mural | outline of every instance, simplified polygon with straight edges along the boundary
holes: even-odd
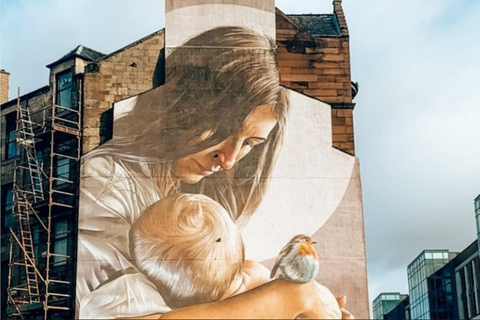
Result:
[[[79,318],[162,317],[181,318],[350,318],[351,314],[344,309],[345,297],[335,297],[331,291],[314,279],[321,277],[324,240],[321,229],[337,210],[351,185],[356,166],[355,158],[331,147],[330,106],[279,86],[275,42],[261,30],[255,30],[248,26],[228,26],[211,26],[176,45],[167,47],[166,84],[114,105],[114,138],[87,154],[82,160],[77,275],[77,314]],[[278,254],[275,270],[271,272]]]

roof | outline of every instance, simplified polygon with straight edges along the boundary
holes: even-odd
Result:
[[[96,59],[94,60],[102,60],[107,59],[117,54],[137,45],[157,35],[161,34],[165,32],[165,28],[164,28],[154,32],[131,43],[113,52],[103,56]]]
[[[56,61],[47,65],[48,69],[55,65],[75,57],[78,57],[88,61],[91,61],[99,59],[105,56],[105,54],[89,48],[82,45],[78,45],[78,46]]]
[[[41,94],[47,93],[50,89],[50,88],[49,84],[40,88],[25,94],[19,97],[20,101],[28,100],[32,98]],[[17,98],[14,98],[10,100],[1,104],[1,110],[3,110],[17,103]]]
[[[315,36],[332,37],[338,37],[342,35],[337,19],[335,14],[287,14],[287,17],[297,24],[302,30],[311,34]]]

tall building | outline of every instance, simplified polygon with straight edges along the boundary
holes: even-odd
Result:
[[[448,250],[424,250],[421,254],[410,263],[407,268],[410,303],[411,319],[431,319],[429,300],[428,282],[427,281],[428,277],[437,271],[450,261],[450,254]]]
[[[408,295],[401,294],[397,292],[395,293],[381,293],[374,299],[372,307],[373,319],[389,319],[388,314],[395,308],[403,301],[408,298]]]
[[[1,261],[2,267],[1,318],[71,319],[75,316],[76,285],[79,193],[81,157],[112,138],[114,115],[113,104],[165,84],[167,50],[165,30],[161,29],[109,54],[105,54],[80,45],[47,66],[50,70],[48,85],[9,101],[3,89],[8,87],[8,74],[2,70],[2,99],[1,110],[1,178],[2,183],[1,224]],[[348,29],[340,0],[334,0],[332,14],[287,15],[277,9],[271,16],[275,15],[277,56],[281,84],[302,97],[326,105],[323,130],[327,130],[329,147],[333,146],[337,155],[352,164],[343,192],[337,192],[342,200],[322,229],[311,231],[332,242],[323,249],[322,280],[334,293],[345,294],[350,298],[348,308],[359,318],[368,317],[368,302],[366,282],[366,268],[358,161],[354,156],[353,99],[359,87],[351,81]],[[348,270],[348,282],[337,270]],[[346,250],[336,247],[339,242]]]
[[[409,298],[404,300],[385,315],[384,319],[480,319],[480,264],[479,237],[460,253],[453,253],[446,250],[424,250],[408,267]],[[480,235],[480,195],[474,199],[475,216],[477,224],[477,234]],[[382,305],[380,301],[381,294],[373,303],[374,317],[381,316]]]

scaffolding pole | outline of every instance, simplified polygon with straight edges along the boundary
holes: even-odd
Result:
[[[9,255],[8,292],[8,303],[7,314],[13,318],[41,318],[41,309],[44,320],[51,318],[50,310],[55,313],[71,311],[73,306],[72,282],[55,275],[55,267],[61,266],[68,270],[67,263],[71,262],[71,255],[56,252],[54,222],[58,214],[62,216],[76,214],[78,176],[81,142],[81,99],[78,99],[78,108],[72,108],[55,105],[53,96],[51,107],[42,109],[40,123],[33,122],[29,106],[21,103],[19,91],[17,101],[16,144],[21,147],[21,158],[14,161],[14,180],[13,185],[14,193],[12,214],[16,217],[17,224],[10,229],[11,233]],[[50,147],[49,155],[50,163],[47,169],[37,160],[36,144],[40,141],[47,142]],[[60,164],[77,170],[74,180],[61,176]],[[38,257],[38,244],[35,240],[33,229],[45,236],[41,240],[45,245],[45,251]],[[61,144],[67,144],[66,148],[61,148]],[[48,184],[43,186],[46,179]]]

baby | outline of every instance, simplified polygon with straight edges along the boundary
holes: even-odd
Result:
[[[156,286],[167,304],[172,308],[178,308],[208,302],[220,300],[253,288],[269,280],[269,271],[264,267],[254,262],[244,261],[244,247],[240,232],[224,208],[218,203],[207,196],[196,194],[178,194],[166,197],[147,208],[132,226],[130,233],[132,256],[137,266]]]
[[[207,196],[196,194],[177,194],[166,197],[147,208],[132,226],[130,233],[132,256],[137,266],[157,287],[168,306],[173,309],[215,301],[222,300],[252,289],[269,281],[270,277],[269,270],[257,262],[245,261],[243,242],[239,231],[225,209],[218,203]],[[317,292],[325,306],[325,318],[339,318],[343,315],[349,318],[350,314],[342,309],[332,293],[325,287],[315,282]]]

